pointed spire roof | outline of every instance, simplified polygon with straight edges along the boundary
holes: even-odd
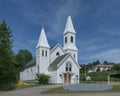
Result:
[[[40,36],[38,42],[38,43],[36,47],[37,48],[41,46],[43,47],[47,47],[50,48],[49,44],[48,43],[47,39],[44,28],[42,27]]]
[[[66,25],[64,32],[64,34],[68,32],[76,33],[72,22],[71,16],[68,16],[67,22]]]

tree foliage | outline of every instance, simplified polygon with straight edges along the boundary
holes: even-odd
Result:
[[[39,84],[48,84],[49,82],[50,76],[45,74],[41,74],[43,73],[39,74],[36,74],[37,79]]]
[[[109,64],[108,61],[105,60],[103,63],[104,64]]]
[[[13,36],[11,34],[12,32],[8,26],[7,25],[4,19],[1,25],[0,23],[0,87],[6,85],[12,84],[16,82],[17,78],[16,77],[17,70],[16,70],[15,66],[14,57],[13,59],[14,55],[12,49],[12,43],[13,41],[11,37]]]
[[[21,69],[33,58],[31,53],[27,50],[19,50],[18,54],[15,56],[15,57],[17,64],[16,66],[20,69]]]
[[[112,68],[113,71],[120,72],[120,64],[115,64]]]

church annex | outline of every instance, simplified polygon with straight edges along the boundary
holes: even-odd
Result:
[[[27,81],[31,81],[36,79],[36,74],[38,73],[42,73],[47,74],[51,77],[49,82],[52,83],[69,83],[74,84],[79,83],[79,79],[80,77],[79,73],[80,67],[78,63],[78,50],[76,46],[76,32],[75,30],[70,16],[68,16],[68,17],[65,29],[63,34],[64,38],[64,41],[63,48],[59,43],[54,46],[55,47],[50,47],[48,42],[47,39],[44,28],[42,28],[41,33],[39,38],[38,43],[36,47],[36,58],[35,58],[28,63],[20,73],[20,80]]]

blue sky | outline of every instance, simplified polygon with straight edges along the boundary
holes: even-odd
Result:
[[[13,44],[14,45],[13,49],[15,53],[17,53],[19,49],[28,49],[35,57],[35,49],[39,36],[42,26],[44,26],[46,33],[50,46],[52,46],[59,42],[59,43],[63,44],[63,34],[66,22],[68,16],[71,15],[72,19],[76,32],[76,37],[77,41],[76,43],[79,50],[79,62],[80,64],[92,62],[96,60],[100,60],[102,62],[105,60],[118,63],[120,62],[120,0],[0,0],[0,21],[1,23],[4,18],[6,20],[7,24],[11,26],[14,41]]]

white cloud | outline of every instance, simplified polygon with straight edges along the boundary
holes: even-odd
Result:
[[[82,61],[89,61],[86,63],[91,62],[97,60],[101,60],[102,61],[106,60],[110,62],[120,63],[120,58],[119,60],[120,56],[119,53],[120,55],[120,49],[112,49],[110,50],[101,52],[100,54],[98,51],[98,53],[94,55],[95,54],[91,54],[91,56],[82,56],[80,57],[80,61],[84,60]]]
[[[49,33],[47,34],[49,34],[49,38],[51,39],[55,36],[57,39],[60,35],[60,33],[62,37],[62,32],[63,34],[64,30],[66,22],[68,16],[70,15],[75,17],[79,11],[79,14],[81,10],[77,8],[81,6],[80,5],[81,0],[67,0],[67,1],[64,5],[60,5],[62,6],[57,10],[55,19],[54,20],[54,21],[51,26],[53,30],[53,32],[52,33],[54,34]]]

